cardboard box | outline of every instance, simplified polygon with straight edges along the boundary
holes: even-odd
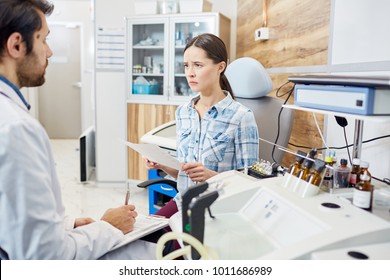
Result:
[[[180,12],[183,13],[190,13],[207,12],[211,12],[212,10],[212,5],[209,1],[205,0],[180,0]]]
[[[134,3],[135,13],[138,15],[157,14],[157,0],[135,0]]]

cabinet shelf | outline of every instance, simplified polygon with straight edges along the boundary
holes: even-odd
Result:
[[[134,73],[131,75],[136,76],[140,76],[151,77],[155,76],[156,77],[163,77],[164,75],[164,73],[155,74],[151,73]]]
[[[133,49],[164,49],[164,46],[162,45],[157,45],[145,46],[139,45],[135,45],[134,44]]]
[[[127,44],[126,51],[126,75],[127,97],[137,103],[141,100],[148,101],[153,101],[157,104],[164,104],[177,101],[184,102],[188,101],[192,92],[185,78],[183,63],[183,55],[186,42],[199,34],[206,33],[211,33],[220,37],[225,43],[229,51],[230,47],[230,19],[219,13],[199,13],[197,14],[185,14],[135,16],[127,18],[126,27],[126,40]],[[159,87],[159,99],[156,95],[134,92],[134,83],[139,84],[140,82],[135,80],[142,76],[150,83],[153,79]],[[150,71],[150,68],[154,69],[158,67],[160,71]]]

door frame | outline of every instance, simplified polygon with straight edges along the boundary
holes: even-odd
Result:
[[[90,95],[85,93],[85,87],[83,86],[84,78],[84,73],[85,69],[84,60],[84,28],[83,23],[78,21],[48,21],[49,30],[51,26],[63,26],[67,28],[75,28],[75,27],[79,28],[79,35],[80,57],[80,86],[81,84],[80,91],[80,124],[81,130],[80,134],[82,134],[84,129],[85,118],[84,113],[87,100],[83,100]],[[29,96],[33,101],[36,107],[34,114],[37,119],[39,119],[39,89],[32,91],[28,89]],[[49,46],[50,48],[50,41]]]

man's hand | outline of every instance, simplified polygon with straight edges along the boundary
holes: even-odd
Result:
[[[104,214],[101,219],[109,223],[120,230],[125,234],[133,230],[135,221],[136,221],[137,213],[135,210],[135,206],[133,205],[126,205],[116,208],[111,208],[107,210]]]
[[[75,219],[74,228],[78,228],[77,227],[89,224],[94,222],[96,221],[91,218],[85,217],[87,218],[77,218]]]

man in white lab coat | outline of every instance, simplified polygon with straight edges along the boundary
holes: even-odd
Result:
[[[0,7],[0,259],[147,259],[155,257],[155,244],[140,240],[111,252],[111,248],[122,240],[124,234],[133,229],[137,214],[133,204],[107,210],[99,222],[88,218],[81,218],[66,221],[58,179],[48,137],[41,124],[29,115],[29,106],[19,89],[23,87],[33,87],[42,85],[45,81],[44,74],[52,52],[46,41],[49,31],[45,16],[52,14],[53,6],[45,0],[0,0]]]

